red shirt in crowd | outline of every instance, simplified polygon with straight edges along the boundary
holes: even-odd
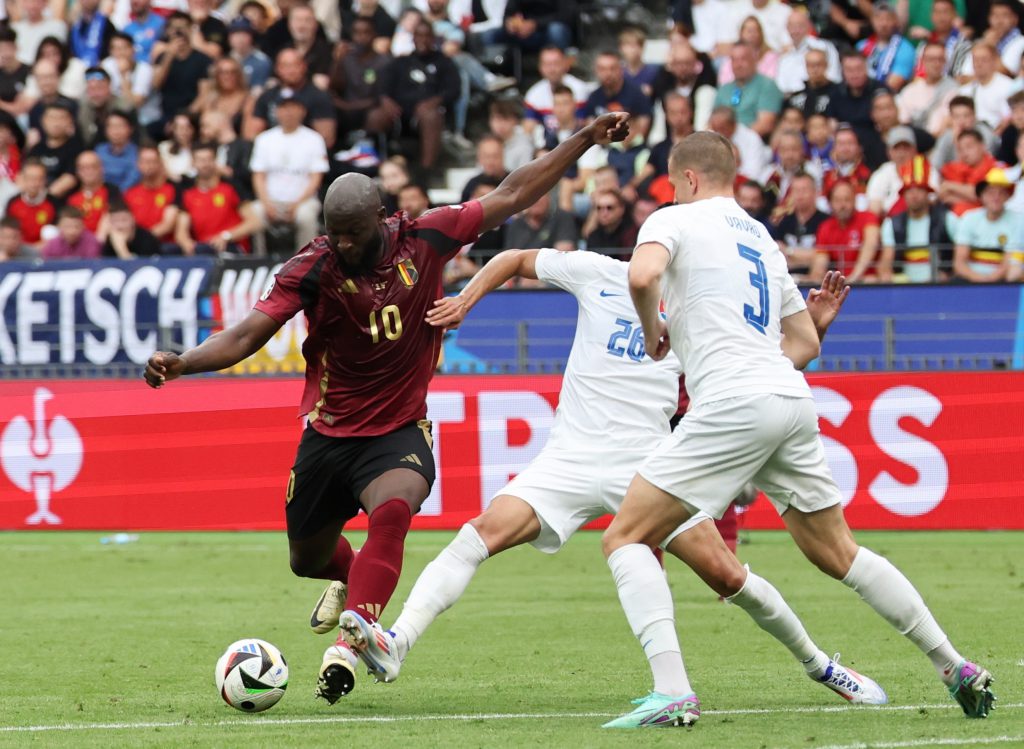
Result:
[[[137,225],[150,230],[162,220],[166,207],[174,203],[176,198],[176,190],[172,183],[166,181],[157,188],[146,187],[140,183],[128,189],[124,194],[124,198],[134,217]],[[156,238],[161,241],[166,242],[173,242],[173,231],[164,236]]]
[[[444,265],[465,245],[477,241],[484,213],[478,201],[432,209],[414,220],[403,212],[385,220],[385,248],[377,266],[364,274],[348,276],[324,236],[316,238],[282,267],[270,289],[254,307],[282,324],[303,309],[310,329],[302,350],[306,363],[306,381],[300,410],[319,433],[334,437],[373,436],[387,434],[426,417],[426,394],[441,348],[442,330],[425,324],[424,317],[440,294]]]
[[[102,218],[108,213],[112,198],[119,197],[120,193],[115,187],[104,184],[94,192],[88,194],[83,190],[76,191],[67,199],[67,204],[81,210],[86,228],[93,233],[97,232]]]
[[[204,190],[196,186],[183,191],[181,202],[182,209],[191,218],[192,236],[199,243],[207,242],[218,237],[222,232],[231,230],[243,222],[239,210],[241,201],[235,189],[227,182],[219,182],[214,188]]]
[[[831,260],[832,268],[844,274],[849,274],[853,269],[862,246],[865,228],[879,225],[879,219],[872,213],[864,211],[855,211],[849,222],[843,225],[835,216],[831,216],[820,224],[816,234],[816,242],[819,252],[827,253]],[[872,267],[865,275],[871,275],[875,272]]]
[[[9,202],[5,214],[18,220],[21,228],[22,240],[27,244],[38,244],[41,240],[41,227],[54,223],[56,215],[56,209],[54,204],[47,195],[40,203],[30,203],[26,201],[23,195],[17,195]]]
[[[867,184],[872,174],[871,170],[862,162],[858,162],[853,169],[831,169],[825,172],[822,179],[821,194],[827,197],[835,184],[842,179],[854,186],[857,195],[866,193]]]
[[[944,180],[965,185],[975,186],[982,181],[991,169],[1000,164],[991,154],[986,153],[978,164],[972,167],[964,162],[956,161],[950,162],[943,166],[940,173]],[[958,216],[974,208],[981,207],[980,199],[971,201],[959,201],[952,206],[953,213]]]

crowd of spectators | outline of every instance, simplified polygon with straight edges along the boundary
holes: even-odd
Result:
[[[588,44],[575,3],[511,0],[171,0],[8,0],[0,21],[0,258],[124,258],[161,254],[289,254],[320,232],[322,192],[333,176],[353,169],[377,176],[387,209],[417,216],[431,207],[430,193],[453,160],[476,160],[475,173],[465,184],[449,185],[466,200],[489,192],[511,171],[560,143],[602,112],[622,110],[632,113],[630,141],[587,151],[555,190],[463,252],[448,268],[448,282],[459,283],[502,247],[586,247],[626,258],[645,218],[674,195],[667,169],[672,145],[695,130],[710,129],[733,141],[738,160],[737,201],[774,233],[795,277],[815,282],[831,267],[856,282],[999,281],[1020,279],[1024,257],[1024,190],[1018,191],[1024,150],[1024,8],[1018,0],[840,0],[802,5],[774,0],[672,0],[664,11],[668,41],[663,64],[647,64],[648,29],[623,25],[611,47]]]

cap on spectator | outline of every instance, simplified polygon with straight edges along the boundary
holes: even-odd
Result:
[[[231,22],[228,28],[229,34],[239,32],[244,32],[255,38],[256,34],[256,31],[248,19],[241,16]]]
[[[900,169],[900,174],[902,181],[902,185],[900,189],[900,194],[909,189],[914,188],[924,189],[929,192],[934,192],[930,183],[931,171],[931,165],[928,159],[920,155],[916,155],[910,162]]]
[[[899,144],[906,143],[916,146],[916,139],[913,130],[907,126],[896,126],[891,129],[886,137],[886,146],[893,147]]]
[[[109,73],[103,68],[99,66],[94,66],[87,69],[85,73],[85,78],[87,81],[92,80],[105,80],[109,82],[111,81]]]
[[[883,12],[896,13],[894,6],[886,0],[877,0],[873,5],[873,11],[879,13]]]
[[[994,186],[1004,188],[1012,195],[1016,186],[1008,177],[1006,173],[1002,168],[994,167],[988,171],[983,180],[976,185],[976,194],[980,197],[984,189],[989,186]]]

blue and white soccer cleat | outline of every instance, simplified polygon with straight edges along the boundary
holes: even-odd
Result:
[[[323,699],[332,705],[353,689],[355,682],[355,671],[354,666],[357,661],[355,656],[345,645],[332,645],[325,652],[315,692],[316,697]]]
[[[342,638],[357,655],[361,658],[368,669],[368,673],[374,676],[376,681],[389,683],[397,680],[401,667],[401,662],[394,636],[391,632],[384,630],[377,622],[369,622],[354,610],[347,610],[341,613],[339,624]]]
[[[310,627],[316,634],[322,634],[332,631],[338,625],[340,614],[344,609],[347,597],[347,585],[339,581],[332,581],[321,596],[313,610],[310,619]]]
[[[972,662],[964,660],[958,665],[956,671],[956,682],[948,688],[951,695],[961,707],[968,718],[986,718],[993,707],[996,699],[990,688],[993,678],[991,674],[985,669]]]
[[[638,706],[632,711],[604,724],[603,728],[630,728],[691,726],[700,718],[700,701],[694,693],[681,697],[672,697],[652,691],[648,696],[631,701]]]
[[[831,689],[852,704],[884,705],[888,703],[887,693],[873,680],[839,663],[838,652],[829,662],[826,672],[823,676],[813,679]]]

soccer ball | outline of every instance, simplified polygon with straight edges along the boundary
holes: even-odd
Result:
[[[245,712],[260,712],[268,709],[277,703],[284,695],[288,680],[288,668],[284,657],[274,645],[259,639],[251,638],[237,641],[231,644],[217,662],[215,673],[216,686],[225,702],[232,707]]]

